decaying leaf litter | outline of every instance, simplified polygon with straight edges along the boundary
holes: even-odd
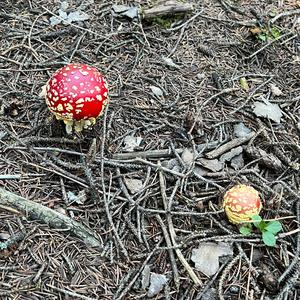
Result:
[[[1,26],[0,79],[1,111],[0,136],[1,140],[0,261],[1,278],[0,299],[145,299],[151,297],[162,299],[296,299],[299,295],[299,255],[300,247],[299,218],[299,136],[300,132],[299,101],[299,4],[295,1],[241,1],[206,0],[193,3],[193,10],[177,17],[131,18],[115,11],[117,6],[129,6],[137,11],[152,9],[149,1],[128,2],[68,1],[63,4],[59,1],[3,1],[0,12]],[[110,85],[110,104],[104,115],[93,129],[74,136],[67,136],[63,126],[52,118],[39,94],[41,88],[56,69],[70,62],[80,62],[97,66],[105,75]],[[279,218],[283,226],[274,248],[266,247],[257,232],[245,236],[225,218],[221,203],[224,192],[235,183],[250,184],[260,191],[263,202],[263,217],[267,219]],[[215,250],[217,271],[207,274],[198,270],[193,254],[208,245]],[[60,218],[45,223],[44,208],[51,209],[58,216],[71,221],[67,228]],[[75,231],[85,227],[97,245],[93,247]],[[219,256],[218,244],[229,247],[224,256]],[[12,199],[7,192],[19,197],[18,207],[11,204]],[[27,200],[37,204],[31,207]],[[61,22],[56,18],[63,15]]]

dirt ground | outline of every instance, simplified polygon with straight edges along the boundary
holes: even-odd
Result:
[[[130,19],[113,12],[112,5],[129,4],[144,10],[151,7],[155,1],[70,1],[66,13],[80,10],[89,16],[87,20],[51,25],[50,18],[59,13],[60,1],[14,1],[2,0],[0,4],[0,139],[1,143],[0,166],[1,193],[0,198],[0,299],[144,299],[229,299],[299,299],[300,207],[299,145],[300,123],[300,40],[300,3],[296,0],[285,1],[207,0],[193,2],[193,11],[181,16],[156,17],[152,19]],[[79,134],[67,135],[64,126],[51,115],[43,98],[38,93],[54,71],[71,62],[86,63],[100,69],[109,83],[110,105],[94,127]],[[250,184],[259,191],[263,204],[261,215],[264,219],[280,219],[283,229],[277,236],[275,248],[266,246],[257,230],[247,236],[240,233],[238,227],[228,222],[222,207],[222,198],[226,190],[238,183]],[[93,248],[83,236],[71,234],[70,225],[51,220],[44,225],[45,217],[37,209],[29,212],[3,202],[3,192],[13,192],[6,199],[17,195],[40,204],[38,208],[49,208],[89,228],[95,242]],[[211,277],[198,270],[191,258],[193,250],[208,242],[224,242],[234,253],[220,258],[218,271]],[[253,108],[256,102],[273,104],[269,117],[260,116]],[[159,275],[168,281],[152,295],[147,276],[151,276],[150,284]],[[241,123],[251,131],[250,138],[238,136],[236,126]],[[282,114],[280,120],[272,120],[275,106]]]

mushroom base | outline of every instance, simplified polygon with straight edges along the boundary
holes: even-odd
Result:
[[[96,124],[96,118],[92,117],[91,117],[87,119],[77,120],[72,120],[64,118],[57,114],[55,114],[57,120],[62,120],[65,124],[66,126],[66,130],[67,134],[72,134],[74,127],[75,132],[80,132],[84,129],[87,129]]]

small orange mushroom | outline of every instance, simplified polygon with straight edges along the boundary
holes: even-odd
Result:
[[[260,210],[261,210],[262,206],[258,191],[252,187],[244,184],[240,184],[235,186],[230,189],[225,193],[223,203],[223,207],[228,218],[231,223],[235,224],[242,223],[246,221],[250,221],[252,216],[259,214]]]

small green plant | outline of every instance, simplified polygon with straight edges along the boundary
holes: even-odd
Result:
[[[273,26],[275,27],[271,27],[269,30],[264,28],[259,30],[261,31],[257,34],[256,38],[262,41],[267,41],[271,39],[277,39],[281,36],[281,32],[280,31],[277,27]]]
[[[252,234],[251,233],[253,229],[253,226],[257,228],[260,233],[261,231],[263,241],[265,245],[272,247],[276,246],[276,237],[275,237],[278,232],[282,230],[282,226],[280,222],[275,220],[276,221],[266,221],[262,219],[259,215],[255,215],[250,219],[252,219],[252,223],[247,223],[242,226],[241,226],[239,230],[241,234],[246,235]]]
[[[179,21],[182,20],[183,16],[178,14],[174,14],[176,15],[172,15],[158,16],[153,18],[152,21],[154,23],[155,23],[160,26],[166,29],[167,29],[171,28],[174,23]]]

